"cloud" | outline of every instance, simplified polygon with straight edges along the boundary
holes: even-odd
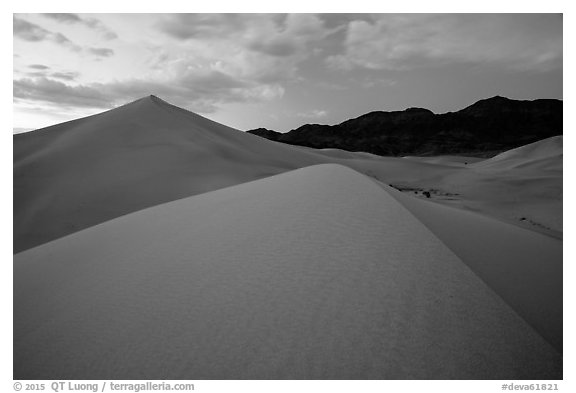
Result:
[[[53,33],[53,41],[68,48],[73,51],[78,52],[82,51],[82,47],[76,44],[69,39],[67,37],[60,33]]]
[[[245,29],[249,21],[247,17],[251,14],[244,15],[240,14],[173,14],[166,15],[159,21],[158,25],[159,29],[174,38],[182,40],[206,38],[209,37],[219,37],[223,38]]]
[[[80,74],[79,72],[61,71],[57,71],[55,72],[49,71],[51,68],[45,65],[39,64],[32,64],[27,67],[36,71],[30,72],[26,72],[16,71],[20,74],[23,74],[29,77],[40,77],[57,79],[69,81],[74,81]]]
[[[323,39],[333,31],[325,28],[324,23],[321,18],[313,14],[174,14],[163,17],[158,24],[159,29],[170,36],[179,40],[224,40],[233,41],[238,48],[260,52],[267,55],[283,57],[292,55],[305,49],[310,44]]]
[[[13,95],[15,98],[52,103],[57,103],[61,105],[66,105],[78,107],[107,107],[111,104],[104,93],[93,87],[81,86],[73,86],[67,85],[61,82],[43,77],[32,79],[26,78],[13,81]]]
[[[28,66],[30,68],[40,70],[46,70],[51,68],[45,65],[39,64],[32,64]]]
[[[280,84],[295,81],[299,70],[299,65],[313,57],[314,48],[334,30],[326,29],[323,22],[318,16],[311,14],[178,14],[174,15],[163,15],[155,27],[174,40],[180,49],[178,53],[160,50],[151,68],[165,69],[167,65],[179,62],[181,67],[193,67],[200,65],[213,68],[239,79],[265,84]]]
[[[66,47],[74,51],[80,51],[82,48],[74,43],[61,33],[55,33],[47,30],[37,25],[14,16],[13,19],[13,35],[25,41],[34,42],[49,41]]]
[[[302,53],[292,53],[287,56],[265,53],[275,51],[270,48],[249,49],[261,24],[251,24],[256,20],[268,21],[268,29],[276,29],[272,25],[281,21],[282,31],[288,29],[296,36],[314,35],[313,23],[305,23],[296,19],[287,22],[286,17],[273,17],[279,21],[270,22],[270,16],[254,15],[203,15],[161,16],[163,20],[169,19],[175,22],[161,28],[166,29],[171,26],[171,34],[177,36],[177,45],[152,46],[153,57],[145,61],[148,71],[136,78],[112,81],[105,83],[75,83],[75,75],[47,73],[31,75],[14,81],[14,97],[29,101],[37,101],[58,106],[65,105],[83,107],[107,108],[152,94],[158,95],[175,104],[203,113],[215,112],[219,106],[230,103],[271,101],[283,97],[285,90],[282,84],[294,77],[295,67]],[[113,50],[106,48],[83,48],[83,52],[102,57],[113,55]],[[76,17],[67,15],[57,17],[65,23],[78,23]],[[246,26],[249,20],[251,26],[234,34],[230,26]],[[231,39],[224,39],[220,36],[212,37],[214,31],[231,35]],[[197,21],[190,28],[184,21]],[[208,38],[197,39],[188,37],[203,36]],[[277,45],[273,39],[270,44]]]
[[[76,79],[80,74],[77,72],[54,72],[49,74],[50,77],[63,80],[72,81]]]
[[[308,49],[328,36],[332,31],[325,28],[324,23],[318,16],[311,14],[287,14],[283,21],[267,28],[264,34],[250,34],[247,39],[247,44],[250,49],[274,56],[278,56],[282,57],[300,53],[307,53]]]
[[[46,72],[38,71],[34,71],[36,72],[32,72],[24,73],[28,76],[33,77],[44,77],[48,74]]]
[[[77,14],[69,13],[46,13],[41,15],[62,23],[71,24],[79,24],[98,31],[103,34],[105,38],[109,40],[117,38],[117,34],[112,31],[96,18],[89,18],[81,17]]]
[[[397,82],[395,80],[383,78],[373,77],[368,76],[356,83],[365,88],[386,87],[394,86]]]
[[[298,48],[295,42],[287,37],[278,36],[265,40],[257,41],[250,43],[250,49],[270,55],[275,56],[283,57],[292,55],[296,52]]]
[[[315,119],[326,117],[329,113],[325,110],[314,109],[309,111],[297,113],[297,116],[302,118],[306,118]]]
[[[252,81],[239,79],[216,70],[196,69],[177,76],[162,79],[146,78],[132,79],[107,83],[94,83],[82,85],[70,85],[50,78],[56,78],[55,74],[48,74],[34,78],[24,78],[13,81],[13,94],[15,98],[30,101],[37,101],[60,106],[103,108],[108,108],[121,104],[152,94],[158,95],[177,105],[187,107],[192,110],[204,113],[214,112],[221,105],[226,103],[267,101],[279,98],[285,93],[283,87],[277,84],[263,84]]]
[[[348,23],[343,53],[327,57],[326,62],[330,67],[345,70],[360,68],[377,70],[388,69],[409,69],[425,66],[455,63],[484,64],[499,65],[518,70],[537,70],[544,71],[562,66],[562,21],[560,15],[548,14],[429,14],[425,15],[413,14],[382,14],[372,16],[371,20],[353,20]]]
[[[21,39],[32,42],[41,41],[52,38],[52,33],[44,29],[39,26],[14,16],[13,19],[13,34]]]
[[[305,85],[311,87],[317,88],[322,90],[335,91],[344,91],[350,88],[344,85],[344,84],[325,81],[319,80],[311,81],[301,78],[303,79],[297,82],[301,85]]]
[[[42,15],[44,16],[61,22],[68,23],[80,23],[82,22],[82,18],[80,18],[77,14],[69,13],[46,13]]]
[[[26,41],[35,42],[49,41],[69,49],[75,52],[85,52],[98,57],[109,57],[113,55],[114,51],[108,48],[85,48],[75,43],[59,32],[52,32],[43,28],[40,26],[14,16],[13,19],[13,32],[14,36]],[[73,14],[53,14],[56,15],[75,15]]]
[[[32,42],[50,41],[52,42],[66,47],[74,51],[81,51],[80,47],[74,43],[61,33],[55,33],[47,30],[37,25],[14,16],[13,19],[13,35],[25,41]]]
[[[114,51],[112,49],[108,48],[87,48],[87,51],[92,54],[96,56],[103,57],[109,57],[113,55],[114,53]]]

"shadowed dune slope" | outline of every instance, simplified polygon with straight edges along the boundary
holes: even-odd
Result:
[[[460,260],[449,248],[385,190],[366,177],[340,165],[318,165],[145,209],[15,255],[14,271],[14,379],[262,379],[306,378],[341,379],[417,378],[430,379],[534,379],[561,378],[561,356]]]
[[[389,192],[408,209],[517,312],[560,352],[562,352],[563,334],[563,241],[472,212],[457,209],[421,199],[410,197],[386,186]]]

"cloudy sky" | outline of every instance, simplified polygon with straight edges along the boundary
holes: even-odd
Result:
[[[242,130],[264,127],[284,132],[306,123],[336,124],[373,110],[402,110],[408,107],[424,107],[438,113],[462,109],[480,99],[498,95],[519,99],[562,98],[562,16],[556,14],[202,14],[15,14],[13,19],[14,59],[14,128],[16,132],[38,128],[99,112],[151,94],[225,124]]]

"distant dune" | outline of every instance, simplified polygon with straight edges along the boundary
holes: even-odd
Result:
[[[536,379],[561,378],[561,355],[473,273],[454,253],[391,195],[364,176],[339,165],[320,165],[154,207],[114,220],[17,255],[14,267],[14,378],[19,379],[403,379]]]
[[[562,379],[562,137],[553,137],[503,153],[487,160],[459,156],[413,157],[382,157],[369,153],[291,146],[229,128],[150,96],[101,114],[14,136],[14,379]]]
[[[532,171],[556,171],[562,173],[563,143],[563,136],[556,136],[513,149],[500,154],[490,159],[475,163],[474,167],[479,169],[506,170],[521,168],[525,169],[528,168]]]

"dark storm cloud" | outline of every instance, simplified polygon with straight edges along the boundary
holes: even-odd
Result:
[[[92,29],[96,30],[102,33],[106,39],[113,39],[117,38],[117,34],[112,31],[96,18],[85,18],[73,13],[46,13],[41,15],[62,23],[73,24],[80,24]]]

